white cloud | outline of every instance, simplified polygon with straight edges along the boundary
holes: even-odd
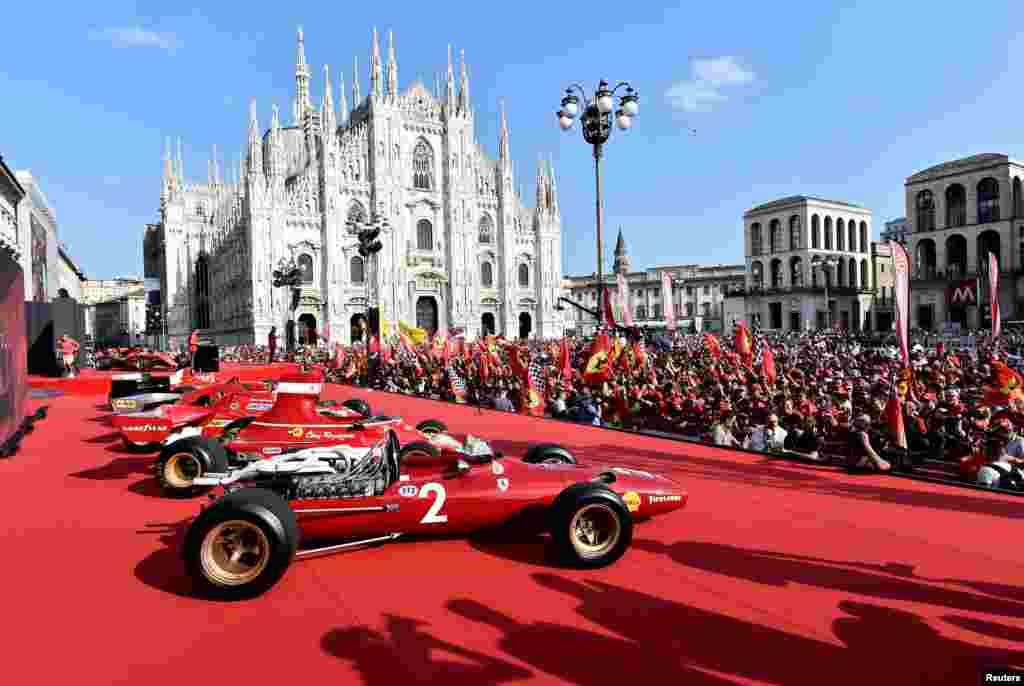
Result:
[[[133,48],[137,47],[144,48],[156,48],[171,51],[180,46],[180,42],[173,33],[160,33],[136,27],[127,28],[109,28],[92,32],[91,37],[95,40],[102,40],[111,42],[115,47]]]
[[[756,74],[734,57],[728,56],[697,59],[691,63],[691,79],[673,84],[664,94],[671,107],[689,112],[708,112],[716,105],[728,99],[722,90],[749,85],[756,81]]]
[[[230,107],[234,105],[234,100],[233,96],[229,95],[226,95],[223,100],[224,104],[226,107]]]

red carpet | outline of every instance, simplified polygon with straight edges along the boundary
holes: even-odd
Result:
[[[99,396],[67,395],[34,402],[51,408],[15,458],[0,462],[0,493],[6,529],[2,583],[6,683],[185,684],[225,680],[248,684],[289,683],[305,678],[385,686],[433,682],[447,686],[518,683],[633,684],[975,684],[980,665],[1024,663],[1024,592],[1019,499],[903,480],[861,477],[686,444],[357,390],[379,411],[418,419],[441,417],[455,432],[473,430],[512,454],[537,441],[560,441],[583,458],[668,472],[686,484],[692,497],[686,510],[638,528],[633,549],[614,567],[591,572],[560,569],[549,560],[542,542],[445,541],[399,544],[297,563],[270,594],[242,604],[223,604],[193,599],[176,555],[181,523],[198,511],[199,501],[163,500],[147,470],[152,458],[123,453],[105,421]],[[329,386],[329,397],[348,397],[354,390]]]

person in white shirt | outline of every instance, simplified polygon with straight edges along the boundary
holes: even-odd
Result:
[[[763,452],[774,450],[780,450],[784,449],[784,443],[787,436],[788,432],[779,425],[779,420],[777,416],[773,414],[768,417],[767,426],[754,428],[750,437],[748,447],[752,450]]]

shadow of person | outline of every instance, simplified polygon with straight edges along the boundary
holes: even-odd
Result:
[[[154,460],[154,456],[138,456],[134,457],[117,458],[105,465],[69,474],[69,477],[92,480],[119,480],[143,474],[152,475]]]
[[[677,675],[685,666],[677,654],[658,645],[640,643],[574,626],[544,622],[522,622],[470,599],[454,599],[446,605],[450,611],[463,617],[492,627],[503,632],[498,646],[504,651],[546,673],[576,684],[612,683],[623,684],[643,679],[645,675]],[[728,682],[709,675],[695,673],[692,680],[689,674],[683,683],[717,686]]]
[[[1008,602],[960,590],[946,588],[914,578],[888,576],[856,568],[850,564],[768,551],[748,550],[730,545],[706,542],[682,541],[671,545],[651,540],[633,540],[633,547],[647,552],[666,555],[678,563],[696,569],[757,583],[780,587],[797,584],[846,592],[882,599],[930,604],[960,610],[1012,617],[1024,617],[1024,604]]]
[[[842,602],[838,609],[853,616],[839,619],[833,624],[834,634],[846,647],[696,608],[598,581],[582,583],[549,574],[533,574],[534,579],[544,587],[570,595],[580,601],[578,614],[618,635],[640,644],[676,652],[685,664],[723,674],[790,686],[820,684],[824,679],[833,684],[896,683],[969,683],[977,678],[979,667],[993,664],[1015,664],[1024,654],[991,649],[941,637],[936,630],[912,613],[862,603]]]
[[[513,663],[469,649],[435,637],[423,630],[427,623],[420,620],[388,614],[384,616],[386,627],[382,633],[365,626],[331,630],[321,638],[321,648],[325,653],[352,663],[368,686],[387,686],[404,683],[443,683],[447,686],[483,686],[521,680],[532,676],[531,672]],[[443,653],[454,659],[443,659]]]

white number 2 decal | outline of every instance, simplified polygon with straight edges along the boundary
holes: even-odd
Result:
[[[429,493],[435,495],[434,501],[420,522],[422,524],[427,524],[446,523],[448,519],[447,515],[439,514],[444,505],[446,498],[446,493],[444,488],[441,484],[435,483],[428,483],[420,489],[420,497],[428,497]]]

